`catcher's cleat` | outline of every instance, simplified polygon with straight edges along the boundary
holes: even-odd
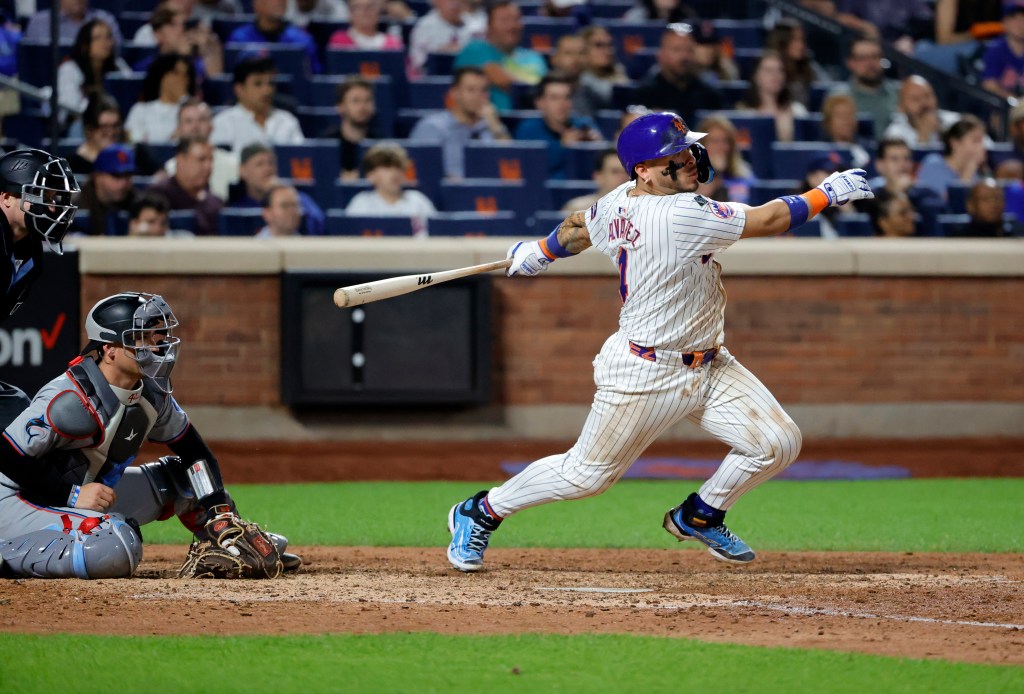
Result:
[[[729,563],[744,564],[753,561],[756,555],[752,549],[741,539],[729,530],[720,519],[711,521],[693,508],[692,499],[697,495],[693,494],[682,504],[669,510],[664,517],[663,528],[680,541],[695,539],[707,546],[709,553],[716,559]]]
[[[303,563],[301,558],[297,555],[286,551],[289,543],[288,539],[282,535],[276,533],[268,532],[266,534],[271,540],[279,552],[282,563],[282,571],[286,573],[297,572]]]
[[[480,492],[473,497],[452,507],[448,517],[448,528],[452,535],[452,540],[447,551],[447,557],[454,568],[464,572],[475,572],[483,568],[483,559],[491,534],[500,525],[501,520],[481,510],[479,503],[487,494],[486,490]]]

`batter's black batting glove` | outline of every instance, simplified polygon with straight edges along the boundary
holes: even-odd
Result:
[[[698,183],[705,184],[712,182],[714,178],[714,169],[710,161],[709,156],[705,147],[699,143],[694,143],[689,148],[690,152],[693,156],[696,162],[697,170],[697,179]]]

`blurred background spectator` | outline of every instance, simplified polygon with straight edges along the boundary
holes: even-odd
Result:
[[[322,70],[317,48],[311,36],[302,29],[291,25],[285,20],[286,0],[253,0],[252,6],[255,17],[254,22],[236,28],[229,36],[227,43],[255,43],[293,45],[301,46],[306,55],[310,71],[314,74],[319,74]]]
[[[483,70],[491,84],[490,99],[497,109],[504,110],[514,108],[511,90],[514,83],[536,85],[549,69],[541,53],[520,46],[523,34],[523,28],[520,9],[516,4],[507,0],[498,0],[488,5],[486,37],[481,40],[474,40],[464,47],[457,57],[453,67],[476,66]]]
[[[254,141],[269,144],[301,144],[305,139],[298,120],[293,114],[274,106],[275,85],[273,79],[276,74],[276,66],[270,57],[255,57],[238,61],[233,72],[233,85],[237,103],[217,114],[213,120],[212,142],[219,145],[227,145],[236,152]]]
[[[898,111],[893,114],[891,124],[885,129],[884,137],[896,137],[902,139],[912,147],[934,145],[940,144],[942,133],[961,118],[956,112],[939,109],[935,92],[927,80],[916,74],[903,79],[900,87]]]
[[[862,37],[853,40],[849,45],[846,58],[846,66],[850,73],[850,77],[848,81],[834,89],[832,93],[849,93],[857,104],[857,113],[869,113],[874,121],[874,137],[880,137],[889,123],[898,101],[898,87],[895,82],[886,78],[883,63],[883,53],[881,44],[877,39]]]
[[[229,208],[256,209],[264,207],[264,202],[269,191],[281,182],[277,175],[278,167],[276,155],[272,147],[261,143],[254,143],[244,147],[240,155],[239,174],[239,181],[231,186],[225,203]],[[302,234],[312,236],[324,235],[326,226],[326,217],[321,207],[307,193],[295,191],[300,205]]]
[[[485,23],[478,22],[476,16],[468,12],[466,5],[462,0],[431,0],[432,9],[416,21],[409,38],[408,57],[408,74],[411,79],[423,74],[428,54],[432,52],[458,52],[473,39],[482,37],[485,30]]]
[[[176,163],[175,174],[153,185],[147,190],[163,194],[168,201],[172,210],[194,210],[196,215],[196,234],[205,236],[217,234],[218,228],[217,218],[224,204],[222,200],[211,193],[209,189],[209,183],[212,171],[214,147],[208,141],[195,137],[184,137],[176,144]]]
[[[802,192],[815,188],[823,182],[830,174],[849,168],[849,163],[839,154],[834,152],[827,155],[814,158],[808,164],[805,176],[801,183],[795,190]],[[839,216],[855,214],[856,211],[851,204],[841,207],[832,206],[825,209],[815,218],[819,224],[821,238],[832,239],[840,238],[837,228]]]
[[[92,236],[117,235],[116,219],[118,213],[128,211],[136,195],[132,187],[132,176],[135,172],[135,158],[132,149],[122,144],[112,144],[103,149],[96,158],[92,175],[83,185],[78,204],[81,209],[88,211],[88,225],[85,229],[85,233]]]
[[[668,110],[676,112],[688,123],[693,121],[697,109],[717,110],[722,107],[720,93],[696,76],[695,49],[691,26],[687,24],[670,24],[662,35],[656,58],[657,62],[656,68],[640,83],[633,98],[635,102],[642,104],[653,110]]]
[[[831,95],[825,99],[822,105],[822,131],[825,141],[850,146],[851,164],[858,168],[866,168],[872,159],[869,152],[870,142],[860,136],[855,102],[849,94],[839,93]]]
[[[583,29],[580,34],[584,42],[584,63],[577,90],[574,99],[574,106],[579,114],[595,117],[598,111],[612,107],[612,94],[614,85],[628,83],[629,79],[624,66],[618,61],[612,36],[605,28],[595,25]]]
[[[129,112],[124,126],[132,142],[168,143],[172,140],[178,121],[179,109],[185,100],[196,97],[196,75],[192,63],[186,56],[178,54],[159,55],[150,65],[142,84],[141,100],[134,105]]]
[[[416,123],[409,135],[411,141],[434,143],[442,145],[444,173],[446,178],[459,179],[464,177],[464,152],[466,144],[471,141],[490,142],[510,139],[510,135],[489,98],[489,87],[486,76],[479,68],[466,67],[456,70],[448,100],[450,104],[447,109],[425,116]]]
[[[966,210],[971,220],[965,225],[955,230],[954,235],[975,238],[996,238],[1017,237],[1021,235],[1022,228],[1019,222],[1005,215],[1006,201],[1004,191],[997,181],[986,178],[978,181],[971,188],[966,201]]]
[[[914,57],[947,73],[960,75],[966,73],[965,69],[971,57],[984,48],[983,41],[1002,33],[1002,0],[936,0],[934,10],[934,41],[921,40],[916,43]]]
[[[879,175],[870,181],[872,188],[877,194],[883,191],[906,194],[915,210],[919,213],[926,224],[934,226],[937,222],[935,217],[945,209],[945,199],[933,189],[916,185],[915,166],[911,149],[903,139],[893,138],[885,138],[878,145],[874,165]],[[872,205],[871,201],[865,201],[856,207],[862,211],[870,211]]]
[[[198,19],[204,24],[209,26],[215,17],[222,16],[232,16],[242,14],[242,6],[240,0],[196,0],[193,8],[190,17]]]
[[[223,71],[223,51],[219,39],[209,28],[195,20],[189,20],[184,8],[164,2],[155,9],[149,21],[139,32],[146,28],[151,28],[151,42],[140,41],[137,33],[134,41],[136,45],[153,45],[153,51],[136,61],[132,68],[137,72],[145,72],[158,55],[177,54],[187,56],[192,63],[197,77],[197,82],[201,84],[208,75],[220,75]]]
[[[915,212],[908,196],[904,193],[896,191],[884,190],[878,194],[874,201],[869,216],[876,235],[884,237],[907,237],[914,236],[916,232]]]
[[[934,19],[933,0],[837,0],[837,17],[841,23],[854,29],[877,37],[893,44],[896,49],[906,54],[913,53],[916,41],[921,38],[929,38],[933,35]]]
[[[212,132],[212,113],[208,104],[197,99],[190,99],[181,105],[176,119],[177,125],[172,137],[175,142],[185,138],[193,138],[208,141]],[[239,158],[235,153],[214,147],[213,152],[213,161],[209,185],[211,193],[223,200],[228,200],[229,186],[239,179]],[[173,176],[176,170],[177,157],[172,157],[162,166],[168,175]]]
[[[403,44],[399,27],[395,26],[387,32],[378,31],[381,18],[382,0],[348,0],[350,16],[350,26],[346,29],[340,29],[331,35],[327,48],[356,48],[368,50],[403,50]]]
[[[417,190],[405,188],[406,172],[410,164],[407,152],[404,148],[394,143],[385,142],[373,146],[366,153],[363,164],[367,178],[373,186],[373,191],[363,191],[355,195],[346,208],[347,214],[362,216],[389,216],[410,217],[412,221],[411,233],[416,237],[428,236],[428,219],[437,212],[431,200]]]
[[[737,109],[772,116],[775,120],[776,140],[783,142],[792,141],[794,136],[794,118],[806,116],[808,112],[805,106],[792,98],[786,79],[784,66],[781,57],[777,52],[765,50],[756,62],[750,86],[745,96],[737,105]]]
[[[550,180],[566,179],[566,163],[564,146],[580,142],[597,141],[603,138],[595,123],[589,118],[572,114],[572,99],[573,85],[568,79],[552,74],[544,77],[536,88],[535,106],[540,113],[539,117],[523,119],[516,128],[515,139],[541,141],[548,145],[548,169],[545,177]]]
[[[1002,22],[1004,35],[990,43],[983,57],[982,85],[987,89],[1003,97],[1020,97],[1024,91],[1024,0],[1005,0],[1003,4],[1004,9]]]
[[[700,142],[704,145],[715,172],[714,179],[709,183],[700,185],[699,193],[714,200],[747,203],[750,198],[750,188],[755,179],[751,168],[743,159],[738,146],[736,130],[731,121],[721,116],[714,116],[702,120],[695,129],[708,134]]]
[[[302,218],[298,192],[293,186],[282,183],[274,183],[265,194],[262,203],[262,216],[266,225],[255,234],[255,238],[264,239],[270,238],[299,236]]]
[[[290,23],[298,27],[305,28],[311,21],[324,22],[349,21],[349,9],[344,0],[287,0],[284,18]]]
[[[782,17],[770,30],[765,41],[765,48],[776,51],[782,58],[785,70],[787,84],[793,99],[806,107],[810,107],[810,85],[815,82],[830,81],[831,77],[812,57],[807,46],[805,30],[798,20]]]
[[[623,15],[622,19],[627,22],[636,22],[659,21],[669,23],[680,22],[697,18],[697,13],[688,5],[678,0],[636,0],[636,6],[630,9]]]
[[[109,24],[103,19],[92,19],[82,24],[75,37],[69,59],[60,65],[57,75],[58,103],[70,113],[68,122],[77,120],[77,116],[84,111],[91,97],[104,93],[103,79],[107,74],[117,72],[130,75],[131,69],[117,54],[113,35]]]
[[[694,60],[696,73],[701,79],[711,85],[716,85],[720,82],[738,80],[740,76],[739,68],[724,45],[722,38],[711,20],[704,20],[693,24],[693,35],[695,42]]]
[[[193,238],[196,234],[187,230],[170,228],[169,217],[169,203],[164,195],[154,192],[146,192],[136,196],[129,210],[129,218],[127,235],[131,237],[146,237]]]
[[[87,175],[92,173],[95,160],[101,151],[109,146],[122,141],[123,135],[120,107],[113,98],[105,94],[99,94],[90,99],[82,118],[85,139],[67,159],[75,176]]]
[[[110,28],[113,42],[119,46],[123,41],[118,23],[114,16],[102,9],[90,9],[88,0],[59,0],[59,25],[58,34],[60,42],[70,42],[75,40],[82,26],[94,20],[100,20]],[[50,42],[50,8],[37,11],[29,20],[24,35],[25,40]]]
[[[360,144],[367,139],[375,139],[378,135],[374,129],[374,120],[376,109],[372,84],[360,77],[350,77],[337,86],[336,110],[340,117],[339,125],[330,127],[320,134],[321,138],[338,140],[339,144],[340,170],[339,177],[343,180],[354,180],[359,178],[360,154]]]
[[[627,175],[618,157],[617,151],[613,146],[599,153],[595,158],[594,168],[592,178],[596,186],[596,191],[591,194],[582,195],[574,198],[565,203],[562,210],[568,212],[587,210],[602,197],[629,180]]]
[[[986,164],[987,158],[984,142],[984,125],[976,116],[966,115],[942,134],[943,152],[928,154],[921,163],[918,173],[917,185],[933,190],[945,200],[949,200],[947,190],[950,185],[974,185]]]

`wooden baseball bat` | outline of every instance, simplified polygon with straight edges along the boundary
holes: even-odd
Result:
[[[402,276],[339,288],[334,292],[334,303],[340,308],[349,308],[402,295],[444,282],[464,277],[509,267],[511,259],[428,274]]]

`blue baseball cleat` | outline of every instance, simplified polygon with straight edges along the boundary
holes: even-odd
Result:
[[[483,569],[483,558],[492,532],[497,528],[501,521],[480,509],[480,501],[488,494],[485,490],[466,500],[453,506],[448,515],[448,528],[452,535],[452,540],[447,551],[447,557],[454,568],[464,572],[475,572]]]
[[[755,560],[755,553],[745,542],[729,530],[720,519],[714,524],[707,524],[707,520],[698,512],[694,511],[691,500],[696,495],[692,495],[685,503],[671,509],[665,514],[663,526],[669,533],[681,541],[696,539],[705,545],[712,556],[721,561],[738,564],[744,564]]]

